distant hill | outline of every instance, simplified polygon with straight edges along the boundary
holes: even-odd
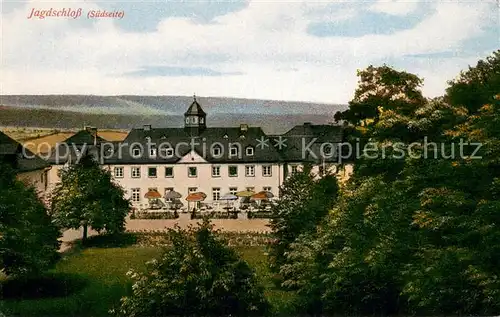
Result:
[[[194,97],[178,96],[104,96],[82,95],[1,95],[0,100],[0,125],[7,126],[12,126],[66,128],[78,128],[88,124],[99,128],[128,129],[150,123],[153,127],[181,127],[183,123],[183,114],[192,101]],[[209,126],[233,126],[245,123],[251,126],[260,126],[268,133],[282,133],[294,125],[309,122],[320,124],[332,122],[335,112],[346,109],[347,105],[342,105],[246,99],[215,97],[196,97],[207,113],[207,122]]]

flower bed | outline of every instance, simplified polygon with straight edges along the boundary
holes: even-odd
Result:
[[[208,216],[208,218],[213,219],[237,219],[237,214],[231,212],[229,215],[227,212],[212,212],[210,213],[196,213],[194,219],[202,219]]]
[[[268,211],[257,211],[253,212],[248,212],[248,218],[251,219],[268,219],[272,218],[272,213]]]
[[[249,233],[231,232],[219,232],[218,234],[226,240],[230,246],[238,247],[253,246],[265,246],[272,242],[272,237],[270,233],[248,232]],[[137,246],[144,247],[159,247],[168,246],[166,239],[166,231],[140,231],[138,232],[134,232],[137,238]]]
[[[138,211],[134,212],[130,215],[130,219],[176,219],[179,217],[178,213],[170,212],[171,211],[163,212],[136,212]]]

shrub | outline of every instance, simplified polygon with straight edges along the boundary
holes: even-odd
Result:
[[[263,294],[263,288],[257,284],[255,274],[246,262],[239,257],[235,251],[228,247],[225,241],[216,234],[207,219],[197,228],[190,227],[187,231],[180,228],[169,229],[167,236],[171,247],[166,248],[162,256],[147,263],[147,272],[141,273],[131,271],[128,273],[134,281],[131,296],[122,298],[120,307],[111,311],[114,315],[121,316],[250,316],[259,316],[266,315],[270,310],[269,304]]]

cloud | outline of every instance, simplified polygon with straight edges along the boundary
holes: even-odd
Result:
[[[414,0],[410,1],[406,0],[378,0],[376,3],[370,6],[370,10],[381,13],[384,13],[397,16],[404,16],[408,14],[417,9],[421,1],[419,0]]]
[[[479,39],[490,44],[495,38],[492,30],[499,21],[495,18],[493,1],[476,3],[428,1],[416,4],[382,4],[389,7],[396,6],[391,13],[377,2],[374,7],[358,2],[333,1],[328,3],[303,1],[291,2],[249,1],[242,6],[213,13],[203,21],[179,13],[156,19],[153,27],[147,15],[141,20],[150,26],[135,32],[122,26],[125,20],[135,12],[127,10],[124,20],[100,19],[91,21],[54,19],[34,20],[25,19],[31,8],[47,8],[61,6],[58,2],[39,2],[31,1],[2,15],[3,24],[2,75],[0,81],[2,94],[47,94],[51,93],[189,95],[194,91],[201,95],[345,103],[352,97],[357,83],[356,69],[389,62],[408,71],[426,76],[424,93],[430,96],[441,94],[444,90],[446,81],[475,61],[489,46],[481,46],[481,51],[475,50]],[[350,24],[375,23],[373,17],[388,14],[403,16],[399,21],[412,18],[412,25],[393,25],[391,31],[380,34],[366,32],[359,34],[335,34],[321,37],[308,33],[311,25],[322,23]],[[104,9],[102,3],[80,2],[74,1],[63,6],[68,7],[89,9]],[[417,59],[406,56],[421,54],[429,63],[416,63]],[[391,28],[389,18],[379,22]],[[446,59],[434,54],[449,54]],[[114,4],[120,10],[120,1]],[[135,6],[143,5],[134,1]]]
[[[238,72],[221,72],[210,68],[198,67],[180,67],[158,66],[145,66],[138,70],[126,73],[123,75],[130,76],[137,76],[152,77],[163,76],[172,77],[195,76],[213,76],[236,75],[241,75],[244,73]]]

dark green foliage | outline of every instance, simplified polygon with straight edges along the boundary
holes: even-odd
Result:
[[[0,163],[0,267],[6,274],[19,277],[25,277],[39,274],[53,266],[59,257],[58,251],[60,243],[58,239],[61,235],[59,230],[53,223],[45,207],[38,197],[34,188],[25,186],[22,182],[17,180],[15,172],[7,165]]]
[[[90,156],[85,156],[76,164],[71,166],[66,170],[61,170],[61,181],[56,187],[52,195],[51,210],[54,218],[61,227],[77,229],[84,226],[84,240],[86,237],[86,228],[89,227],[99,232],[104,230],[108,233],[116,233],[125,231],[125,218],[130,210],[130,202],[124,198],[124,190],[118,185],[114,183],[110,172],[101,168]]]
[[[365,130],[378,148],[376,157],[365,157],[357,162],[355,172],[333,211],[314,234],[301,237],[291,246],[286,265],[282,266],[282,275],[291,277],[284,282],[298,288],[299,302],[309,313],[386,314],[393,313],[427,315],[472,314],[493,315],[500,313],[500,88],[487,86],[480,94],[490,94],[483,105],[477,109],[466,101],[440,98],[430,101],[411,112],[401,111],[395,108],[381,112],[374,122],[357,128]],[[466,147],[462,158],[457,147],[454,157],[442,158],[441,142],[448,155],[453,146],[458,147],[460,141],[481,143],[482,147],[475,155],[482,159],[467,158],[475,149]],[[488,74],[484,62],[480,62],[482,75],[467,73],[470,87],[479,87],[497,75],[494,66]],[[426,148],[425,141],[438,143],[438,156],[425,158],[415,155],[424,155]],[[398,143],[402,143],[403,155],[397,159],[390,157]],[[411,142],[419,142],[413,149],[413,156],[409,156],[408,146]],[[386,152],[387,158],[381,157],[382,147]]]
[[[87,286],[87,280],[78,274],[58,273],[54,273],[45,273],[39,276],[31,276],[27,278],[23,278],[9,279],[0,283],[0,286],[2,290],[2,299],[25,300],[65,297],[78,292],[83,288]]]
[[[270,226],[272,229],[275,239],[270,248],[270,260],[273,270],[278,271],[281,266],[286,263],[286,252],[289,251],[290,246],[300,235],[309,233],[314,231],[321,220],[333,207],[337,197],[338,191],[338,185],[337,180],[334,176],[328,175],[323,177],[318,180],[314,180],[314,175],[310,173],[310,169],[306,166],[304,170],[293,174],[285,181],[281,189],[280,199],[277,204],[272,207]]]
[[[386,110],[392,110],[407,116],[425,102],[420,90],[423,81],[415,75],[402,71],[397,71],[387,65],[379,67],[369,66],[366,70],[358,71],[359,85],[355,92],[355,96],[353,100],[349,102],[349,108],[343,112],[336,112],[335,117],[336,122],[342,120],[354,126],[377,124],[380,113],[379,108]]]
[[[148,262],[146,273],[129,272],[134,282],[132,296],[123,298],[120,307],[112,312],[117,315],[130,317],[138,316],[263,316],[269,312],[269,305],[263,294],[263,288],[258,285],[255,274],[248,264],[243,260],[216,235],[208,221],[204,221],[197,229],[192,228],[185,230],[178,228],[169,230],[168,238],[173,247],[167,248],[159,259]]]
[[[466,72],[461,72],[459,78],[449,82],[449,87],[446,92],[446,97],[449,103],[466,107],[472,113],[477,113],[480,108],[492,101],[494,96],[499,93],[500,81],[500,50],[496,50],[493,54],[489,56],[484,60],[480,60],[475,67],[470,67]]]

